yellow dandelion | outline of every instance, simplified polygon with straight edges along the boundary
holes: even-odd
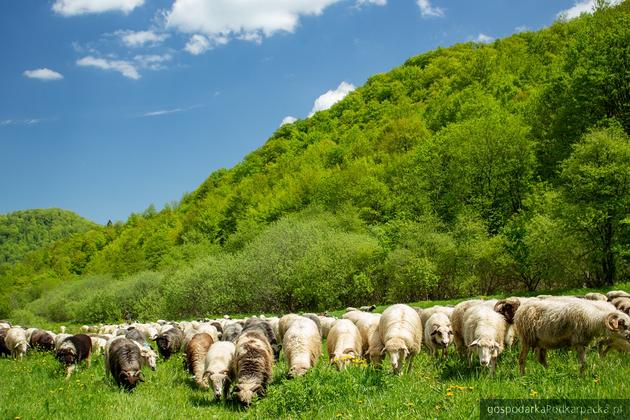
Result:
[[[449,397],[455,396],[454,395],[454,393],[452,392],[447,392],[446,396],[447,395]]]
[[[530,397],[534,398],[535,397],[538,395],[538,392],[534,390],[531,390],[530,395]]]
[[[594,381],[595,384],[599,384],[600,383],[600,379],[599,378],[595,378]]]

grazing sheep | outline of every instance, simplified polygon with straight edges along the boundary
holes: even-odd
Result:
[[[629,315],[630,315],[630,297],[617,297],[613,299],[612,299],[611,303],[615,306],[616,309]]]
[[[7,330],[11,328],[11,324],[8,322],[4,320],[0,320],[0,329],[7,329]]]
[[[169,359],[171,355],[180,351],[184,338],[184,333],[180,329],[176,328],[170,328],[163,333],[158,336],[156,342],[160,354],[165,360]]]
[[[337,320],[337,318],[328,316],[323,316],[319,316],[321,326],[321,330],[322,338],[327,338],[329,332],[333,325]]]
[[[56,358],[66,367],[66,379],[70,376],[80,362],[84,360],[87,368],[90,368],[92,344],[90,337],[85,334],[77,334],[64,339],[56,353]]]
[[[616,290],[618,291],[609,291],[606,295],[609,301],[611,301],[616,298],[623,297],[630,297],[630,293],[620,290]]]
[[[351,320],[343,319],[337,321],[330,330],[327,341],[327,349],[330,363],[335,364],[338,370],[343,370],[350,363],[352,359],[361,357],[363,353],[363,346],[361,334],[355,324]]]
[[[447,314],[440,312],[434,312],[427,320],[423,327],[424,335],[424,343],[434,356],[438,356],[438,349],[442,349],[442,357],[448,357],[448,347],[452,340],[452,331],[451,322]]]
[[[207,353],[214,341],[210,334],[206,333],[198,333],[193,336],[191,340],[187,343],[185,351],[186,357],[186,365],[189,372],[194,375],[195,381],[198,387],[203,387],[202,382],[205,364],[205,361]]]
[[[468,359],[469,367],[471,367],[473,354],[476,350],[478,354],[480,365],[484,367],[490,367],[491,372],[494,374],[496,367],[496,362],[497,358],[504,348],[505,336],[508,327],[508,323],[502,315],[486,305],[474,305],[464,313],[463,322],[463,327],[464,343],[468,350]]]
[[[26,353],[29,347],[28,341],[26,337],[26,331],[19,327],[11,327],[7,332],[5,339],[5,346],[10,350],[12,358],[19,358],[21,360]]]
[[[137,343],[132,340],[120,336],[114,338],[107,343],[105,354],[105,360],[106,372],[111,374],[118,386],[130,391],[134,389],[139,382],[143,382],[141,371],[141,359],[140,350]]]
[[[608,299],[606,295],[600,293],[592,292],[593,293],[588,293],[584,295],[584,299],[598,301],[607,301]]]
[[[222,397],[227,398],[231,380],[231,368],[234,358],[236,348],[233,342],[229,341],[221,341],[213,344],[207,353],[204,365],[204,372],[201,387],[208,388],[212,383],[212,388],[214,392],[215,399],[219,401]]]
[[[45,331],[41,330],[35,330],[31,335],[30,340],[30,344],[32,348],[40,349],[46,351],[50,351],[54,350],[54,337],[49,333]]]
[[[376,309],[376,305],[373,304],[371,305],[362,306],[358,309],[361,311],[368,312],[372,312]]]
[[[463,321],[464,313],[471,307],[482,304],[483,300],[476,299],[474,300],[469,300],[463,301],[456,305],[450,317],[455,347],[459,354],[463,357],[467,355],[467,350],[464,344],[463,325]]]
[[[235,343],[243,328],[241,324],[234,322],[229,324],[224,327],[223,334],[221,338],[222,341],[227,341]]]
[[[368,355],[369,345],[369,337],[377,328],[380,320],[381,314],[370,314],[370,317],[365,317],[356,322],[356,325],[360,333],[361,338],[362,342],[362,355]]]
[[[7,356],[11,355],[11,351],[10,350],[6,345],[5,339],[9,328],[0,328],[0,356]]]
[[[628,340],[630,336],[630,317],[623,312],[613,309],[604,302],[580,300],[530,300],[517,307],[514,318],[514,323],[521,346],[519,358],[520,373],[524,375],[527,355],[530,349],[538,350],[538,360],[543,366],[547,367],[546,353],[548,349],[563,348],[575,348],[582,373],[586,367],[586,348],[593,339],[600,338],[616,338]]]
[[[352,322],[356,324],[362,319],[369,319],[369,318],[374,316],[375,314],[370,313],[357,310],[353,310],[355,311],[346,312],[346,313],[342,315],[342,319],[348,319],[352,321]]]
[[[270,322],[256,317],[248,318],[243,326],[243,332],[251,330],[258,330],[265,334],[272,349],[274,356],[274,360],[278,360],[282,346],[278,341],[272,327]]]
[[[413,363],[413,359],[420,349],[422,342],[422,327],[420,318],[416,311],[407,305],[401,304],[396,304],[389,307],[383,312],[379,322],[378,331],[379,336],[382,347],[381,354],[387,352],[390,356],[390,362],[395,373],[400,374],[405,360],[407,360],[407,373],[411,372]]]
[[[321,336],[316,324],[309,318],[300,317],[292,322],[291,325],[284,335],[283,344],[285,355],[289,369],[288,376],[291,378],[304,375],[308,370],[314,366],[321,353]]]
[[[233,376],[235,379],[235,384],[234,391],[236,394],[238,401],[247,406],[251,404],[254,395],[263,396],[272,378],[273,355],[271,347],[265,335],[257,330],[250,330],[242,333],[237,340],[235,347],[235,354],[233,366]]]

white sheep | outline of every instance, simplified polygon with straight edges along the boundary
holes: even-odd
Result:
[[[370,314],[370,317],[366,317],[359,320],[356,324],[361,336],[362,342],[362,355],[370,355],[369,349],[369,344],[370,338],[374,333],[377,329],[381,318],[381,314]],[[382,349],[377,343],[378,350],[379,354]],[[369,361],[373,358],[370,356]]]
[[[220,341],[212,344],[206,356],[204,372],[202,382],[203,386],[207,388],[212,384],[215,399],[220,400],[222,396],[227,398],[231,380],[231,368],[235,353],[235,344],[230,341]]]
[[[11,327],[7,332],[5,339],[5,345],[10,352],[13,358],[18,358],[18,356],[21,361],[23,357],[27,352],[27,351],[30,346],[26,337],[26,332],[24,329],[17,327]]]
[[[468,358],[469,368],[472,364],[472,358],[475,351],[477,352],[481,366],[490,367],[491,372],[495,373],[497,358],[504,348],[505,339],[505,335],[509,325],[503,316],[488,305],[482,304],[473,306],[464,313],[463,322],[463,329],[464,343],[468,350]]]
[[[327,338],[330,330],[335,322],[337,321],[337,318],[328,316],[319,316],[321,326],[322,334],[322,338]]]
[[[288,376],[291,378],[304,375],[308,370],[314,366],[321,353],[321,336],[318,328],[313,320],[301,316],[293,320],[284,334],[283,341],[283,347],[289,368]]]
[[[422,342],[422,325],[418,313],[413,309],[407,305],[401,304],[396,304],[387,308],[382,314],[377,331],[380,342],[375,343],[376,346],[381,345],[381,356],[386,352],[390,355],[390,362],[395,373],[400,374],[405,360],[407,360],[407,372],[412,371],[413,359],[420,350]],[[370,348],[370,352],[378,350]],[[376,363],[380,364],[377,358]]]
[[[358,328],[352,321],[346,319],[336,320],[329,332],[327,340],[327,349],[330,363],[335,364],[338,370],[343,370],[350,363],[352,359],[361,357],[363,347],[361,335]]]
[[[294,321],[298,319],[303,318],[299,315],[295,314],[291,313],[292,314],[287,314],[283,316],[279,319],[278,325],[278,329],[277,340],[282,341],[286,332]]]
[[[537,350],[539,361],[543,366],[547,367],[546,350],[556,348],[572,348],[576,350],[582,373],[586,367],[586,348],[592,340],[597,338],[630,339],[630,317],[626,314],[610,307],[609,303],[598,301],[591,301],[580,299],[547,299],[545,300],[530,300],[518,306],[514,318],[514,323],[521,346],[519,358],[520,373],[524,375],[527,355],[530,349]]]
[[[448,347],[452,341],[452,329],[450,319],[446,313],[438,311],[432,314],[426,321],[423,326],[424,336],[424,344],[434,356],[438,356],[438,349],[442,349],[442,357],[448,357]]]
[[[433,314],[438,313],[446,314],[445,315],[450,318],[454,310],[454,307],[437,305],[417,311],[420,316],[421,322],[424,327],[427,321]]]

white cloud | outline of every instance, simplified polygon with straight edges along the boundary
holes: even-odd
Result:
[[[137,55],[134,57],[134,61],[139,67],[154,70],[161,70],[165,68],[164,64],[172,59],[171,55],[167,53],[162,55],[155,54],[145,55]]]
[[[166,27],[186,33],[194,34],[186,46],[186,50],[194,54],[199,54],[211,48],[211,41],[218,39],[226,42],[234,38],[250,41],[261,42],[264,37],[268,37],[278,32],[294,32],[302,16],[318,16],[327,7],[342,0],[216,0],[212,1],[200,0],[175,0],[171,10],[166,13]],[[207,36],[206,43],[201,39],[203,35]]]
[[[128,14],[136,8],[144,4],[144,0],[56,0],[52,7],[53,11],[64,16],[71,16],[94,13],[100,13],[114,11],[119,11]]]
[[[115,33],[115,35],[119,36],[125,45],[132,48],[137,47],[141,47],[146,44],[151,45],[155,45],[159,44],[170,36],[167,34],[159,34],[154,32],[150,30],[146,31],[135,31],[125,30],[127,31],[120,30]]]
[[[105,70],[111,70],[116,71],[128,78],[136,80],[141,77],[136,68],[132,63],[122,60],[115,60],[99,58],[91,56],[87,56],[80,59],[76,62],[78,66],[93,67]]]
[[[417,0],[417,4],[420,9],[422,17],[444,17],[444,10],[441,8],[432,6],[429,0]]]
[[[35,118],[30,118],[32,119],[13,120],[13,119],[0,120],[0,126],[17,125],[33,125],[38,124],[43,120]]]
[[[594,10],[596,4],[596,0],[583,0],[581,1],[576,1],[572,7],[561,11],[557,14],[557,18],[561,19],[570,20],[580,16],[581,14],[586,13],[592,13]],[[619,4],[622,0],[608,0],[608,4],[612,6]]]
[[[193,34],[189,40],[186,44],[184,49],[191,54],[196,55],[201,54],[210,49],[212,49],[220,45],[227,44],[229,40],[227,37],[219,34],[211,36],[207,36],[199,34]]]
[[[495,39],[494,37],[481,33],[474,39],[474,42],[483,43],[490,43],[494,41]]]
[[[178,113],[184,111],[182,108],[174,108],[176,109],[160,110],[156,111],[148,112],[142,115],[144,117],[149,117],[165,115],[169,114]]]
[[[368,4],[368,5],[371,4],[379,6],[384,6],[387,4],[387,0],[357,0],[356,4],[359,6],[365,5]]]
[[[315,101],[312,109],[309,115],[309,117],[316,113],[316,112],[321,111],[328,109],[341,100],[349,93],[353,91],[356,87],[353,84],[342,81],[338,87],[334,90],[330,90],[318,97]]]
[[[521,26],[519,26],[515,28],[515,32],[517,33],[528,32],[532,30],[531,28],[525,25]]]
[[[29,70],[23,71],[23,75],[29,78],[31,78],[48,81],[59,80],[63,79],[63,75],[57,72],[47,68],[39,68],[41,69]]]
[[[290,116],[286,116],[282,121],[280,125],[281,126],[283,126],[287,124],[291,124],[297,121],[298,120],[296,117]]]

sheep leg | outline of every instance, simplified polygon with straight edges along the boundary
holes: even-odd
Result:
[[[546,357],[547,353],[547,349],[542,348],[538,348],[538,359],[539,363],[543,365],[546,369],[548,366],[547,359]]]
[[[491,376],[495,376],[496,366],[497,360],[496,358],[492,358],[490,368]]]
[[[89,355],[86,359],[86,368],[90,368],[91,364],[91,355]]]
[[[407,367],[406,372],[407,374],[411,373],[413,366],[413,361],[414,357],[412,356],[411,355],[408,359]]]
[[[525,374],[525,368],[527,356],[529,352],[529,348],[523,341],[521,344],[521,350],[519,356],[519,362],[520,374],[523,375]]]
[[[577,357],[579,362],[581,366],[580,369],[580,373],[582,374],[585,372],[586,368],[586,354],[585,347],[583,346],[578,346],[577,348],[576,346]]]
[[[460,355],[461,357],[465,357],[466,350],[464,345],[463,338],[462,336],[456,333],[455,332],[453,336],[456,349]]]
[[[469,351],[468,354],[468,367],[469,369],[472,368],[472,362],[473,356],[472,352]]]
[[[66,379],[68,379],[71,375],[75,369],[76,367],[76,365],[74,364],[70,364],[72,365],[67,366],[66,371]]]

